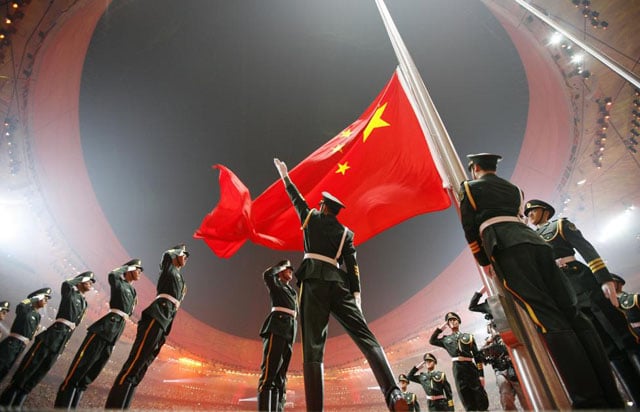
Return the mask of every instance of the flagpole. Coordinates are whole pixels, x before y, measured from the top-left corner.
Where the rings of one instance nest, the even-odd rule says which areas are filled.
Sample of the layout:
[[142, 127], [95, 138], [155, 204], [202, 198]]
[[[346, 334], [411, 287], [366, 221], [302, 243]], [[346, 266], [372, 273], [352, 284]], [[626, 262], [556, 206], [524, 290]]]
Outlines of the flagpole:
[[[501, 285], [493, 279], [484, 276], [482, 271], [478, 270], [491, 295], [488, 299], [497, 327], [509, 349], [511, 357], [526, 395], [528, 405], [524, 409], [544, 410], [555, 409], [570, 410], [570, 402], [559, 377], [537, 332], [527, 316], [504, 291]], [[438, 166], [459, 212], [459, 196], [456, 190], [467, 177], [464, 167], [453, 145], [452, 141], [415, 65], [395, 25], [383, 0], [375, 0], [377, 6], [399, 63], [399, 77], [408, 94], [429, 144], [430, 149], [435, 152], [434, 160]]]

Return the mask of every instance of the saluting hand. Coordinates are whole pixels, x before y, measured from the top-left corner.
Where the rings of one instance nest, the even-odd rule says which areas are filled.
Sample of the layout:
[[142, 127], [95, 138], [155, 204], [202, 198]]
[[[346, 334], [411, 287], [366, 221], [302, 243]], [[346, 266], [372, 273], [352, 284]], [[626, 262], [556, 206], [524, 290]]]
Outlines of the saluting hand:
[[283, 179], [288, 176], [288, 170], [286, 164], [278, 159], [279, 158], [274, 158], [274, 164], [276, 167], [281, 178], [282, 179]]
[[361, 297], [360, 292], [355, 292], [353, 293], [355, 300], [356, 304], [361, 313], [362, 312], [361, 301]]
[[609, 281], [602, 284], [601, 288], [605, 296], [611, 303], [614, 307], [618, 308], [619, 306], [619, 302], [617, 298], [614, 281]]

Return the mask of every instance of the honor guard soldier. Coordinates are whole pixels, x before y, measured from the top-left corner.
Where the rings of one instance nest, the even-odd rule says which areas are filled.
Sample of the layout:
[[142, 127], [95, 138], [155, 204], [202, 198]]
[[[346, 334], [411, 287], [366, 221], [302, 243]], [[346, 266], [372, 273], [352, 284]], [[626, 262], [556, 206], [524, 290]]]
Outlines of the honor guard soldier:
[[[423, 361], [412, 368], [408, 375], [408, 379], [421, 385], [425, 392], [428, 402], [428, 407], [429, 411], [454, 411], [454, 402], [451, 387], [444, 372], [435, 370], [437, 359], [432, 353], [426, 353], [423, 357]], [[418, 373], [426, 364], [427, 371]]]
[[16, 316], [14, 320], [9, 334], [0, 344], [0, 382], [3, 380], [27, 345], [33, 338], [40, 324], [41, 316], [38, 310], [45, 307], [51, 296], [51, 288], [43, 288], [29, 294], [27, 298], [19, 303], [16, 308]]
[[164, 252], [161, 259], [159, 278], [157, 284], [157, 295], [155, 299], [148, 307], [143, 310], [141, 318], [137, 326], [137, 334], [129, 355], [112, 386], [105, 404], [105, 409], [128, 409], [133, 398], [135, 390], [144, 377], [147, 370], [158, 354], [171, 330], [172, 324], [186, 292], [186, 285], [180, 270], [186, 265], [189, 255], [184, 244], [180, 244]]
[[486, 287], [484, 285], [481, 290], [474, 293], [469, 305], [469, 310], [482, 313], [487, 321], [487, 331], [489, 335], [485, 341], [485, 343], [479, 350], [482, 356], [483, 363], [491, 365], [496, 375], [496, 383], [499, 389], [501, 405], [504, 411], [516, 410], [515, 399], [517, 395], [520, 402], [521, 406], [525, 406], [524, 399], [524, 395], [507, 349], [501, 337], [495, 328], [495, 324], [487, 301], [480, 303], [480, 299], [486, 291]]
[[34, 343], [23, 358], [9, 385], [0, 396], [0, 405], [10, 407], [21, 407], [29, 393], [46, 375], [53, 366], [64, 349], [74, 330], [81, 322], [86, 312], [87, 304], [84, 294], [92, 289], [95, 282], [94, 272], [87, 271], [63, 282], [61, 288], [61, 299], [57, 313], [57, 317], [50, 327], [35, 337]]
[[[0, 301], [0, 322], [2, 322], [6, 317], [6, 316], [10, 310], [10, 303], [7, 301]], [[2, 330], [0, 330], [0, 340], [2, 337]], [[4, 325], [0, 324], [0, 325], [4, 330]]]
[[[614, 371], [621, 380], [623, 385], [636, 405], [640, 404], [640, 338], [629, 326], [629, 322], [624, 313], [618, 309], [619, 304], [613, 278], [603, 260], [590, 242], [585, 239], [581, 232], [572, 222], [565, 218], [551, 219], [555, 213], [554, 208], [546, 202], [535, 198], [526, 203], [524, 213], [532, 224], [536, 226], [536, 231], [551, 247], [557, 264], [568, 278], [577, 296], [578, 308], [596, 327]], [[576, 250], [588, 264], [584, 264], [575, 258]]]
[[[444, 348], [453, 360], [452, 369], [458, 394], [464, 406], [465, 410], [486, 411], [489, 405], [487, 393], [484, 388], [484, 378], [483, 363], [474, 338], [472, 334], [459, 332], [459, 327], [461, 320], [460, 316], [454, 312], [448, 312], [445, 316], [445, 323], [434, 331], [430, 339], [430, 344]], [[446, 327], [451, 328], [452, 334], [440, 337]]]
[[640, 335], [640, 306], [638, 294], [623, 291], [623, 287], [626, 282], [621, 276], [612, 273], [611, 275], [615, 283], [618, 300], [621, 308], [625, 313], [630, 324], [637, 336]]
[[55, 408], [75, 409], [87, 388], [99, 375], [108, 361], [116, 343], [125, 329], [126, 323], [133, 311], [137, 302], [136, 291], [132, 282], [139, 280], [143, 269], [141, 259], [133, 259], [107, 274], [111, 292], [109, 304], [109, 312], [88, 327], [87, 334], [76, 354], [64, 379], [59, 388], [55, 402]]
[[293, 344], [296, 336], [297, 294], [294, 288], [289, 285], [293, 275], [293, 267], [289, 260], [282, 260], [276, 265], [267, 269], [263, 274], [263, 278], [269, 292], [271, 303], [271, 311], [263, 323], [260, 334], [263, 340], [263, 357], [261, 365], [261, 374], [258, 384], [258, 410], [275, 412], [284, 410], [286, 391], [286, 376], [292, 353]]
[[[365, 356], [384, 396], [388, 408], [393, 411], [406, 410], [408, 406], [397, 385], [383, 349], [369, 328], [361, 310], [360, 281], [355, 248], [353, 244], [354, 233], [338, 221], [337, 215], [344, 206], [338, 199], [327, 192], [323, 192], [319, 210], [309, 208], [308, 204], [289, 177], [286, 164], [275, 158], [274, 163], [283, 182], [287, 193], [302, 223], [305, 256], [295, 274], [300, 288], [300, 322], [303, 352], [303, 369], [307, 410], [312, 411], [323, 411], [324, 386], [323, 360], [330, 313], [339, 321]], [[341, 262], [344, 266], [344, 271], [340, 269]]]
[[566, 387], [574, 408], [623, 408], [624, 404], [616, 386], [614, 377], [601, 341], [594, 327], [585, 315], [580, 312], [575, 303], [575, 295], [565, 275], [555, 263], [552, 250], [544, 240], [521, 220], [524, 204], [522, 191], [518, 187], [495, 174], [500, 155], [482, 153], [469, 156], [469, 169], [474, 179], [462, 182], [459, 193], [461, 221], [465, 236], [474, 257], [487, 276], [496, 276], [517, 303], [523, 308], [542, 336]]
[[409, 380], [405, 374], [400, 374], [398, 378], [400, 389], [404, 398], [408, 405], [408, 410], [418, 412], [420, 411], [420, 407], [415, 393], [407, 391], [409, 382]]

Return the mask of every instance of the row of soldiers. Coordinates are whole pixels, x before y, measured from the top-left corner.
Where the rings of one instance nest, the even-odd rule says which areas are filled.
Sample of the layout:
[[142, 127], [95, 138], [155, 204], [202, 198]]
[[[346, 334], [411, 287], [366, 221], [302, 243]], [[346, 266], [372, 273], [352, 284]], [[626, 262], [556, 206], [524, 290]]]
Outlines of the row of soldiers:
[[[81, 322], [87, 310], [87, 302], [84, 295], [92, 289], [96, 279], [94, 272], [88, 271], [62, 282], [61, 299], [55, 321], [46, 329], [40, 326], [41, 317], [39, 310], [45, 307], [52, 295], [51, 287], [42, 288], [32, 293], [16, 306], [16, 315], [9, 335], [0, 342], [0, 382], [4, 379], [32, 339], [34, 343], [23, 357], [9, 384], [0, 395], [0, 407], [21, 407], [29, 394], [51, 369], [66, 346], [73, 332]], [[58, 408], [75, 409], [88, 387], [99, 375], [108, 361], [137, 303], [137, 294], [132, 282], [139, 280], [143, 269], [141, 259], [132, 259], [108, 273], [110, 289], [109, 311], [88, 327], [86, 336], [77, 352], [63, 381], [59, 387], [54, 406]], [[157, 296], [143, 312], [137, 327], [137, 335], [129, 356], [111, 389], [105, 407], [117, 409], [128, 408], [138, 385], [158, 353], [171, 329], [171, 325], [186, 291], [185, 283], [180, 271], [189, 255], [183, 243], [163, 252], [160, 265], [160, 275], [157, 285]], [[2, 320], [10, 308], [9, 302], [0, 302]], [[45, 330], [36, 335], [39, 327]]]
[[[616, 294], [614, 278], [602, 260], [576, 227], [565, 219], [546, 224], [553, 214], [553, 208], [541, 201], [533, 200], [524, 205], [524, 193], [520, 188], [495, 174], [500, 155], [482, 153], [469, 155], [468, 169], [473, 178], [462, 183], [459, 191], [461, 224], [472, 254], [486, 276], [497, 280], [525, 311], [540, 333], [566, 388], [573, 408], [623, 408], [625, 404], [616, 384], [613, 371], [622, 383], [627, 394], [637, 406], [640, 399], [640, 339], [622, 312]], [[269, 286], [273, 306], [267, 326], [273, 316], [288, 317], [288, 328], [295, 328], [295, 317], [299, 310], [302, 330], [305, 395], [308, 410], [323, 410], [323, 352], [329, 314], [334, 315], [347, 330], [367, 359], [391, 410], [407, 410], [407, 399], [398, 399], [398, 388], [389, 376], [390, 368], [381, 347], [361, 316], [360, 278], [353, 243], [353, 234], [338, 221], [336, 216], [345, 205], [325, 191], [318, 210], [310, 208], [289, 177], [287, 166], [277, 158], [273, 160], [302, 224], [305, 254], [301, 267], [294, 272], [301, 290], [300, 309], [293, 302], [283, 310], [276, 307], [274, 288]], [[445, 348], [453, 359], [453, 374], [465, 410], [487, 410], [488, 403], [481, 376], [481, 362], [475, 361], [473, 336], [459, 332], [460, 317], [451, 313], [444, 324], [433, 332], [430, 343]], [[268, 361], [272, 360], [274, 330], [263, 330], [265, 352], [258, 399], [260, 410], [281, 410], [272, 400], [277, 384], [269, 375]], [[292, 269], [289, 262], [271, 269], [271, 277], [280, 279], [277, 285], [288, 284]], [[524, 222], [525, 214], [538, 229], [534, 230]], [[585, 266], [574, 257], [577, 252], [588, 262]], [[289, 354], [293, 340], [290, 333], [285, 353]], [[453, 331], [451, 335], [440, 336], [447, 326]]]
[[[469, 304], [469, 310], [482, 313], [487, 321], [487, 337], [483, 346], [478, 349], [473, 334], [459, 332], [460, 316], [454, 312], [450, 312], [445, 315], [445, 324], [437, 328], [433, 333], [430, 340], [431, 345], [443, 347], [451, 357], [453, 362], [452, 367], [457, 391], [465, 410], [487, 410], [489, 405], [488, 397], [484, 387], [484, 365], [491, 365], [496, 375], [496, 385], [499, 393], [502, 410], [516, 410], [516, 398], [519, 402], [521, 407], [526, 409], [526, 403], [521, 385], [507, 348], [495, 326], [494, 319], [487, 301], [480, 303], [480, 299], [486, 291], [486, 286], [479, 291], [475, 292]], [[423, 357], [423, 361], [417, 364], [406, 374], [400, 374], [398, 378], [403, 395], [412, 411], [421, 411], [417, 394], [408, 391], [409, 382], [419, 383], [425, 391], [429, 411], [454, 411], [454, 402], [451, 387], [444, 372], [436, 369], [437, 359], [433, 353], [426, 353]], [[640, 310], [639, 295], [623, 291], [625, 280], [617, 274], [611, 274], [616, 284], [617, 296], [620, 306], [629, 319], [629, 325], [638, 334]], [[618, 379], [625, 389], [630, 400], [635, 404], [633, 389], [628, 389], [639, 383], [624, 381], [629, 376], [617, 375]], [[452, 330], [451, 334], [440, 337], [446, 326]], [[427, 371], [419, 372], [425, 365]]]

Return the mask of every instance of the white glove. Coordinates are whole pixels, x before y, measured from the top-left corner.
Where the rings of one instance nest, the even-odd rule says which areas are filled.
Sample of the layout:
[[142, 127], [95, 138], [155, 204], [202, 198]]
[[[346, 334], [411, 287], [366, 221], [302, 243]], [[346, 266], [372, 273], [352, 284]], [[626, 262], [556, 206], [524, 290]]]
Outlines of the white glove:
[[360, 311], [362, 312], [361, 301], [361, 297], [360, 292], [355, 292], [353, 293], [355, 300], [356, 304]]
[[615, 288], [615, 284], [613, 281], [604, 282], [601, 286], [602, 291], [605, 296], [611, 303], [615, 308], [619, 307], [619, 304]]
[[286, 164], [278, 159], [279, 158], [274, 158], [274, 164], [276, 167], [281, 178], [282, 179], [283, 179], [288, 176], [288, 170]]

